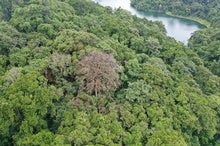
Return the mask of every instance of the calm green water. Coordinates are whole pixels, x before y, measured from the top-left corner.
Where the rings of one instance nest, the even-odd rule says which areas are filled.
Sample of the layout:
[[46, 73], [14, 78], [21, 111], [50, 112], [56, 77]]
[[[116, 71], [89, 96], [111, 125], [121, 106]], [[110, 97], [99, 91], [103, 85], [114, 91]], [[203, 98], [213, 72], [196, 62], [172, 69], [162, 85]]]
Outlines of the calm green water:
[[193, 21], [188, 20], [175, 17], [172, 17], [164, 14], [149, 12], [144, 12], [138, 11], [131, 7], [130, 4], [130, 0], [93, 0], [94, 2], [98, 2], [100, 5], [105, 6], [110, 6], [113, 8], [118, 8], [120, 7], [127, 10], [131, 12], [131, 14], [136, 15], [141, 18], [147, 18], [148, 20], [157, 21], [162, 21], [166, 29], [167, 33], [167, 35], [172, 37], [176, 39], [176, 40], [185, 43], [183, 44], [187, 44], [188, 42], [188, 40], [194, 32], [200, 29], [204, 28], [204, 26], [200, 25], [200, 24]]

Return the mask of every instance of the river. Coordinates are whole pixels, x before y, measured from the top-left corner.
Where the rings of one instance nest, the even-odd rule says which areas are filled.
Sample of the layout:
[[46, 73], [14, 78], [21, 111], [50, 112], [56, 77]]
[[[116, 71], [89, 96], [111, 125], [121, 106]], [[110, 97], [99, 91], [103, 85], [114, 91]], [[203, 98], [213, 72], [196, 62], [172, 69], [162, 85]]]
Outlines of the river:
[[178, 41], [183, 42], [186, 46], [188, 42], [188, 40], [194, 32], [200, 29], [204, 28], [205, 27], [196, 22], [189, 20], [176, 17], [168, 16], [169, 15], [153, 12], [144, 12], [138, 11], [130, 6], [130, 0], [93, 0], [94, 2], [98, 2], [100, 5], [105, 6], [109, 6], [113, 8], [118, 8], [120, 7], [128, 11], [130, 11], [131, 14], [136, 15], [136, 16], [141, 18], [145, 18], [149, 20], [156, 21], [161, 21], [165, 27], [166, 31], [167, 31], [167, 35], [174, 38]]

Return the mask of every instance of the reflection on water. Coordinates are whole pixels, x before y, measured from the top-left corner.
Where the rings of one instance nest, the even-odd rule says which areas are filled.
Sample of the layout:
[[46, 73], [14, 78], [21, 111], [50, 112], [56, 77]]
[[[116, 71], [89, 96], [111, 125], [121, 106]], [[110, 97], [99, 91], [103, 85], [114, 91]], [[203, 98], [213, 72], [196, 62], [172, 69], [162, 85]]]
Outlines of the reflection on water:
[[200, 29], [204, 28], [203, 26], [193, 21], [188, 20], [174, 17], [168, 16], [164, 14], [151, 12], [144, 12], [138, 11], [131, 7], [130, 4], [130, 0], [92, 0], [96, 2], [97, 2], [103, 6], [109, 6], [113, 8], [118, 8], [120, 7], [127, 10], [131, 12], [131, 14], [136, 15], [141, 18], [147, 18], [148, 20], [157, 21], [162, 21], [166, 29], [167, 33], [167, 35], [172, 37], [179, 41], [184, 42], [182, 43], [186, 44], [188, 43], [188, 39], [190, 38], [192, 33]]

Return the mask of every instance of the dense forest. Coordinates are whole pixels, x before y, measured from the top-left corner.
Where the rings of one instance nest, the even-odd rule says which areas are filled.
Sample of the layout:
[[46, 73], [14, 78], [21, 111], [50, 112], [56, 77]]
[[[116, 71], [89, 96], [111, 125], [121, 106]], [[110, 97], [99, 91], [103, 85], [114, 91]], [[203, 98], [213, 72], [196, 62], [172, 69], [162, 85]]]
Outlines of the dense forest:
[[145, 11], [170, 12], [173, 14], [178, 15], [185, 16], [202, 18], [202, 19], [206, 20], [211, 23], [212, 26], [220, 28], [220, 1], [218, 0], [179, 0], [175, 1], [171, 0], [131, 0], [131, 5], [139, 10]]
[[[192, 36], [187, 47], [167, 36], [165, 28], [161, 22], [154, 22], [132, 16], [129, 12], [121, 9], [104, 8], [89, 0], [1, 0], [0, 15], [0, 139], [0, 146], [82, 146], [86, 145], [109, 146], [140, 146], [144, 145], [151, 146], [220, 146], [220, 30], [216, 28], [205, 29], [197, 32]], [[211, 10], [201, 4], [201, 8], [219, 12], [217, 8], [220, 4], [217, 0], [215, 6]], [[211, 17], [213, 26], [218, 26], [217, 20], [220, 15]], [[214, 5], [214, 1], [209, 4]], [[148, 8], [147, 4], [142, 4]]]

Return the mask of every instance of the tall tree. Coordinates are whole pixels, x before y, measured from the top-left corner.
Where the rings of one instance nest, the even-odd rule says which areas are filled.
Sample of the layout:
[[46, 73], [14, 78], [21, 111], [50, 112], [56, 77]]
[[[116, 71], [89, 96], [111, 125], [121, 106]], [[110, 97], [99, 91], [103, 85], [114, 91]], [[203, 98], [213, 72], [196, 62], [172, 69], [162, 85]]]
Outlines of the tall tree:
[[116, 61], [113, 56], [113, 55], [97, 51], [93, 51], [81, 59], [78, 64], [78, 69], [77, 73], [78, 77], [77, 77], [80, 84], [80, 91], [84, 91], [90, 94], [95, 94], [95, 96], [97, 96], [105, 93], [109, 93], [113, 90], [116, 89], [120, 82], [118, 73], [119, 71], [119, 67], [116, 62]]

